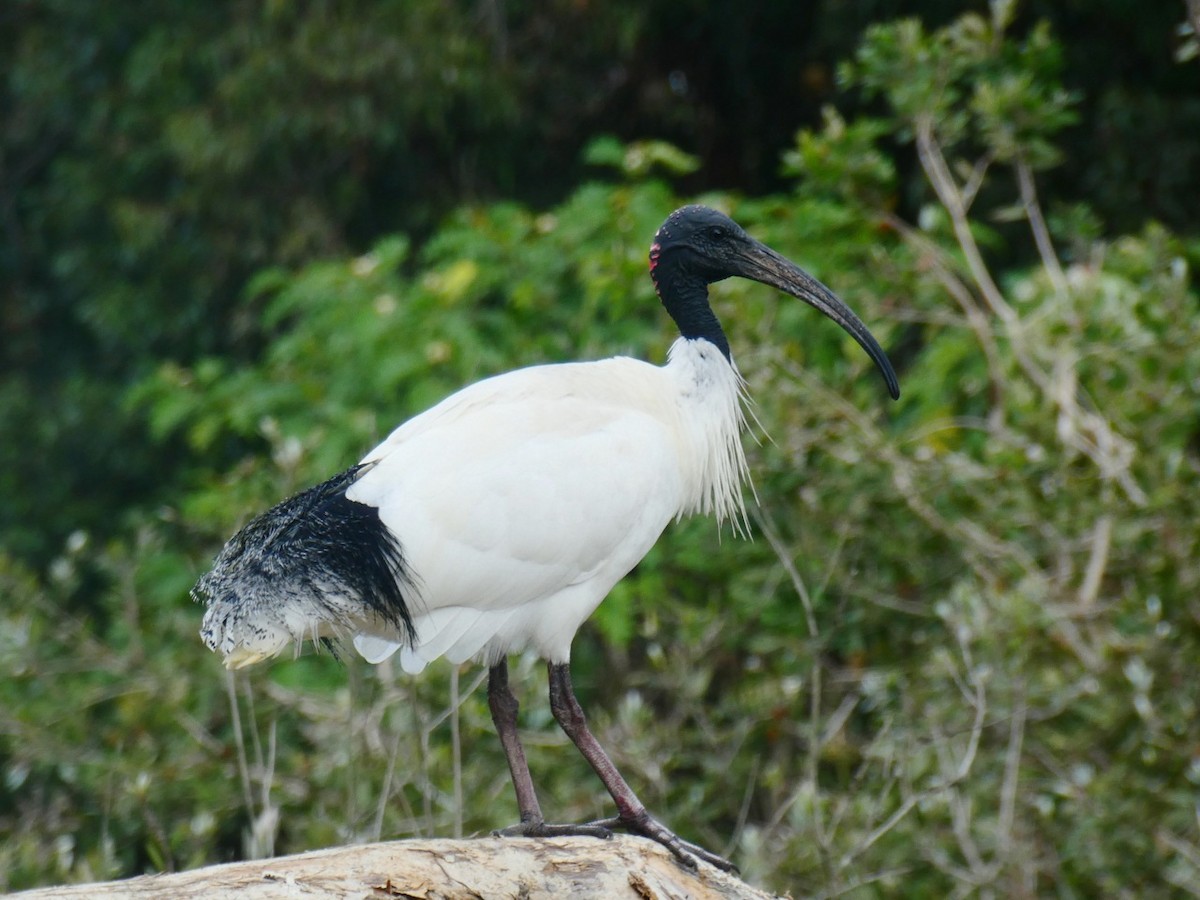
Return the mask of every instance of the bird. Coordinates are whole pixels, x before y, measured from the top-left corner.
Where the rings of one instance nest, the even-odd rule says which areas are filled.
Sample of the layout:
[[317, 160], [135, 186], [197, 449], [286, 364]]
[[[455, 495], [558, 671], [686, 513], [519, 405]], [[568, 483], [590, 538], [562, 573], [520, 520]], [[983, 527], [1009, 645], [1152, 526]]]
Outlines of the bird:
[[[607, 838], [617, 828], [655, 840], [691, 869], [701, 860], [725, 870], [736, 868], [728, 860], [681, 838], [650, 814], [592, 733], [573, 689], [569, 656], [574, 635], [615, 585], [647, 554], [670, 522], [697, 513], [745, 525], [748, 467], [742, 444], [748, 396], [724, 331], [709, 302], [709, 285], [735, 275], [771, 286], [814, 307], [848, 332], [879, 369], [891, 398], [899, 398], [898, 379], [888, 356], [858, 316], [826, 286], [714, 208], [692, 204], [673, 211], [654, 235], [648, 268], [658, 297], [679, 331], [662, 365], [625, 357], [522, 367], [469, 385], [401, 425], [354, 466], [283, 501], [236, 532], [192, 590], [206, 606], [200, 636], [231, 670], [246, 667], [308, 641], [353, 649], [372, 664], [397, 655], [402, 670], [415, 675], [440, 656], [457, 665], [474, 659], [488, 667], [487, 700], [515, 790], [520, 823], [496, 832], [508, 836], [590, 835]], [[517, 729], [519, 702], [509, 685], [508, 656], [531, 651], [546, 662], [552, 715], [595, 772], [614, 802], [617, 815], [588, 824], [552, 824], [544, 818]]]

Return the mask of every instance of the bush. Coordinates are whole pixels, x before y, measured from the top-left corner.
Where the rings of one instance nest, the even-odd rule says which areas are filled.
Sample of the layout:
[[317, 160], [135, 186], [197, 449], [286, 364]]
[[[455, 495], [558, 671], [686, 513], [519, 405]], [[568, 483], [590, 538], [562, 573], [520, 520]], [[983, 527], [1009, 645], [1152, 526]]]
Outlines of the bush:
[[[802, 132], [784, 162], [796, 189], [767, 197], [705, 196], [842, 294], [891, 350], [901, 372], [902, 400], [888, 402], [868, 361], [843, 333], [791, 299], [744, 281], [718, 285], [713, 296], [769, 437], [748, 446], [759, 499], [752, 542], [731, 540], [702, 519], [678, 524], [601, 607], [575, 643], [576, 682], [595, 729], [648, 807], [691, 839], [734, 857], [750, 880], [806, 896], [1147, 895], [1195, 888], [1200, 845], [1195, 816], [1197, 607], [1197, 312], [1188, 274], [1198, 248], [1157, 225], [1112, 237], [1087, 207], [1043, 208], [1038, 188], [1059, 163], [1058, 140], [1077, 102], [1059, 83], [1060, 50], [1045, 29], [1010, 38], [1002, 3], [991, 20], [970, 14], [934, 32], [913, 21], [872, 28], [844, 78], [880, 103], [881, 116], [848, 121], [831, 109], [820, 132]], [[649, 235], [681, 199], [653, 173], [687, 168], [687, 159], [657, 144], [625, 151], [602, 142], [590, 158], [626, 168], [540, 213], [512, 203], [460, 208], [417, 250], [403, 237], [382, 238], [368, 254], [260, 273], [247, 292], [272, 338], [252, 363], [217, 357], [162, 367], [126, 395], [159, 442], [187, 455], [187, 493], [127, 533], [75, 535], [47, 586], [3, 559], [0, 655], [13, 677], [1, 684], [3, 888], [125, 874], [381, 837], [482, 832], [515, 819], [505, 764], [490, 727], [478, 668], [437, 666], [420, 678], [313, 654], [225, 678], [194, 636], [201, 613], [182, 598], [224, 537], [256, 510], [351, 463], [398, 422], [467, 382], [517, 365], [624, 353], [661, 361], [672, 335], [644, 272]], [[532, 767], [548, 816], [567, 822], [608, 813], [601, 788], [552, 724], [533, 660], [514, 671]], [[901, 204], [890, 139], [912, 145], [926, 182]]]

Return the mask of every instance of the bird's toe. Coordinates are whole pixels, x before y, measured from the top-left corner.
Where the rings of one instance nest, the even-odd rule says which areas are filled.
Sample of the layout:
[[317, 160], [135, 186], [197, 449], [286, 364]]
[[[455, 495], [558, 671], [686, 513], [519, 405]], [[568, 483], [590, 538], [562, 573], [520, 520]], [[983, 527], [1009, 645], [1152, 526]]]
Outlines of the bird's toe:
[[695, 870], [698, 866], [697, 860], [701, 860], [725, 872], [739, 873], [738, 867], [726, 859], [690, 842], [683, 840], [659, 822], [646, 813], [639, 817], [633, 818], [614, 817], [589, 823], [589, 825], [621, 830], [653, 840], [670, 850], [680, 863], [691, 870]]
[[536, 821], [526, 821], [494, 831], [493, 835], [501, 837], [521, 837], [538, 838], [568, 836], [586, 836], [609, 840], [613, 834], [612, 830], [599, 823], [573, 824], [553, 824], [538, 820]]

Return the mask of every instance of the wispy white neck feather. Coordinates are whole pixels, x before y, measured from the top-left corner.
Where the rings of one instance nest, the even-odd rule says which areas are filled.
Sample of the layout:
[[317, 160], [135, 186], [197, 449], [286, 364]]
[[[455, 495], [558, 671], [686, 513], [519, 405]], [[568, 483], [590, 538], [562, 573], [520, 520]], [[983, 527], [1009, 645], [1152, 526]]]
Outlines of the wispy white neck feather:
[[753, 489], [740, 437], [745, 427], [744, 404], [749, 402], [745, 382], [733, 363], [708, 341], [680, 338], [671, 346], [666, 369], [677, 378], [683, 425], [692, 454], [686, 473], [688, 499], [679, 516], [696, 513], [714, 514], [719, 524], [730, 520], [735, 534], [748, 535], [748, 521], [742, 489], [744, 483]]

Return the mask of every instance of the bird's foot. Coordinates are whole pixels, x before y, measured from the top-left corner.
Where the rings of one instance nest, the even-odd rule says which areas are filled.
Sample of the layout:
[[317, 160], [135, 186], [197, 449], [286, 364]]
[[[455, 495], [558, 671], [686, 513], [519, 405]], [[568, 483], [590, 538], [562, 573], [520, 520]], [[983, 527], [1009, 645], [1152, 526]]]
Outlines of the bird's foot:
[[644, 812], [639, 816], [627, 818], [620, 816], [588, 823], [588, 827], [597, 827], [611, 830], [621, 830], [648, 838], [662, 844], [686, 867], [693, 870], [697, 868], [697, 858], [725, 872], [740, 873], [738, 867], [724, 858], [680, 838], [661, 823]]
[[493, 835], [503, 837], [526, 837], [535, 838], [569, 836], [588, 836], [603, 839], [612, 839], [612, 830], [599, 823], [575, 824], [551, 824], [539, 819], [524, 820], [518, 824], [494, 831]]

